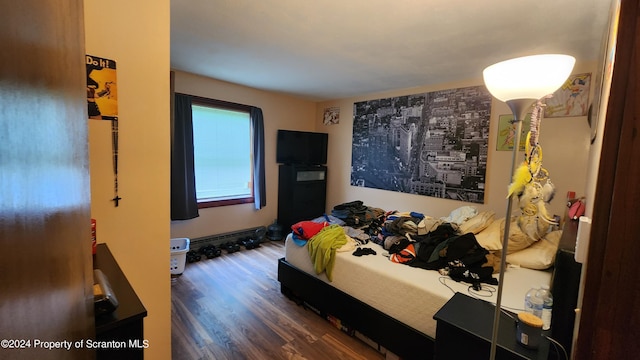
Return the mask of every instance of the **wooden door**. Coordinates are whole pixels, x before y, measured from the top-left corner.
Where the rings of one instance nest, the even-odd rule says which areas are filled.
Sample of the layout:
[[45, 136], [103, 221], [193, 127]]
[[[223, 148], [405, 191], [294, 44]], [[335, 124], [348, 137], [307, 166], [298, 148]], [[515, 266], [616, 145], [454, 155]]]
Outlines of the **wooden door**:
[[622, 0], [614, 68], [605, 126], [594, 207], [580, 326], [576, 346], [575, 359], [636, 359], [640, 353], [640, 264], [640, 238], [639, 234], [640, 214], [640, 29], [640, 8], [637, 0]]
[[87, 132], [86, 77], [84, 67], [83, 0], [22, 0], [0, 2], [0, 119], [0, 339], [4, 339], [0, 353], [1, 359], [93, 359], [95, 351], [84, 348], [48, 350], [45, 346], [66, 345], [65, 341], [71, 342], [85, 340], [94, 336], [92, 280], [92, 261], [90, 237], [90, 199]]

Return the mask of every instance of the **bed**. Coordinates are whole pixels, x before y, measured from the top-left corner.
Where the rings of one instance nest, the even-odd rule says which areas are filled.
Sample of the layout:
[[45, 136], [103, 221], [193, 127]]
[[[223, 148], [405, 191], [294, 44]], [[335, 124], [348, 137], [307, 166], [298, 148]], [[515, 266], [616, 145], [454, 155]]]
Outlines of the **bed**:
[[[278, 260], [278, 276], [283, 294], [329, 320], [349, 334], [357, 336], [383, 353], [392, 353], [404, 359], [429, 358], [433, 356], [436, 325], [433, 315], [458, 291], [491, 302], [495, 302], [497, 286], [482, 284], [482, 290], [475, 291], [469, 283], [457, 282], [438, 272], [391, 262], [382, 246], [372, 242], [360, 246], [376, 253], [355, 257], [352, 251], [337, 252], [330, 282], [325, 273], [316, 274], [306, 243], [302, 246], [292, 240], [292, 233], [285, 239], [285, 257]], [[502, 307], [515, 313], [523, 310], [523, 296], [532, 285], [553, 284], [553, 267], [540, 265], [548, 269], [533, 269], [520, 266], [509, 266], [505, 274]], [[557, 241], [552, 251], [557, 251]], [[554, 315], [560, 310], [554, 308]]]

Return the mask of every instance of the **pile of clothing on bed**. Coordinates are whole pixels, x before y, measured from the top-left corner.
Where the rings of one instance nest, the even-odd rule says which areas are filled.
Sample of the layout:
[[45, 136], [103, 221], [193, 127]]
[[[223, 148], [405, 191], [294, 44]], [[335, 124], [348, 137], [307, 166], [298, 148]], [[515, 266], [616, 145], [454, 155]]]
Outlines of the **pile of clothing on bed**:
[[[452, 211], [447, 217], [435, 218], [415, 212], [386, 211], [382, 209], [365, 205], [362, 201], [353, 201], [334, 206], [331, 214], [307, 221], [302, 221], [292, 226], [292, 240], [299, 246], [307, 246], [317, 274], [325, 271], [330, 282], [336, 252], [352, 251], [354, 256], [377, 255], [368, 245], [365, 252], [362, 245], [373, 242], [384, 248], [383, 254], [396, 263], [429, 270], [435, 270], [456, 280], [476, 284], [481, 283], [498, 284], [492, 275], [499, 272], [505, 223], [505, 218], [494, 220], [494, 211], [479, 211], [473, 206], [463, 206]], [[511, 220], [511, 228], [508, 240], [506, 262], [515, 266], [541, 270], [549, 268], [553, 263], [562, 231], [549, 228], [546, 223], [536, 227], [533, 234], [520, 224], [522, 216], [514, 216]]]
[[458, 224], [469, 218], [464, 213], [465, 209], [461, 208], [458, 215], [465, 219], [445, 218], [436, 219], [417, 212], [391, 212], [386, 215], [385, 220], [378, 235], [371, 239], [388, 251], [390, 260], [394, 262], [420, 268], [439, 271], [441, 274], [450, 276], [453, 280], [467, 282], [473, 284], [480, 283], [497, 284], [497, 280], [492, 277], [493, 273], [499, 271], [499, 258], [481, 246], [472, 232], [461, 232]]
[[[481, 246], [472, 232], [468, 232], [459, 225], [477, 214], [474, 207], [462, 207], [451, 213], [449, 217], [437, 219], [415, 212], [386, 211], [365, 205], [360, 201], [354, 201], [335, 206], [330, 216], [326, 215], [316, 219], [298, 222], [292, 226], [292, 239], [300, 246], [308, 245], [309, 253], [317, 273], [326, 272], [328, 279], [332, 281], [332, 271], [336, 252], [357, 250], [358, 245], [366, 244], [370, 240], [382, 246], [388, 253], [390, 261], [429, 270], [435, 270], [456, 280], [474, 284], [481, 283], [498, 284], [491, 274], [499, 270], [499, 258]], [[365, 254], [353, 253], [357, 256]]]

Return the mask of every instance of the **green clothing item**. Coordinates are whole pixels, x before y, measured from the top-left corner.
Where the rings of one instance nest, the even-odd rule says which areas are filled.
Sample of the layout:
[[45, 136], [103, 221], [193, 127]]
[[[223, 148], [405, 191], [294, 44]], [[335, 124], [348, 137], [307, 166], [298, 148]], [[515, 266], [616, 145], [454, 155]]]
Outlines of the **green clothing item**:
[[329, 281], [333, 281], [332, 273], [335, 262], [336, 249], [338, 249], [347, 243], [347, 239], [344, 230], [341, 226], [334, 224], [324, 228], [310, 239], [308, 242], [308, 249], [316, 274], [319, 274], [325, 272]]

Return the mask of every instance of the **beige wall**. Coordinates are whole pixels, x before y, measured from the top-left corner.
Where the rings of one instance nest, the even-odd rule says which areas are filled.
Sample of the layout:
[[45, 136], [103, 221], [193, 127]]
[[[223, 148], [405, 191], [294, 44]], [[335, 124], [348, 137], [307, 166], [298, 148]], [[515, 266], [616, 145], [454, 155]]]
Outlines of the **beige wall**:
[[199, 210], [200, 216], [195, 219], [171, 222], [171, 236], [194, 238], [214, 234], [220, 234], [243, 229], [270, 225], [277, 217], [277, 207], [278, 167], [275, 160], [276, 146], [276, 135], [278, 129], [286, 129], [308, 131], [314, 130], [314, 122], [317, 105], [313, 102], [271, 92], [263, 91], [178, 71], [175, 75], [175, 92], [183, 93], [259, 107], [263, 110], [265, 133], [265, 159], [266, 185], [267, 193], [266, 198], [267, 206], [260, 210], [256, 210], [253, 204], [246, 204], [204, 209]]
[[[316, 130], [329, 133], [327, 206], [329, 211], [333, 205], [348, 201], [361, 200], [367, 205], [379, 207], [388, 210], [416, 211], [433, 216], [447, 216], [452, 210], [465, 205], [475, 206], [480, 210], [494, 210], [497, 217], [504, 217], [506, 210], [506, 192], [509, 182], [512, 158], [512, 151], [496, 151], [497, 123], [499, 115], [512, 113], [505, 104], [493, 99], [492, 115], [490, 129], [487, 186], [484, 205], [360, 187], [350, 186], [351, 146], [354, 102], [470, 86], [483, 85], [482, 77], [467, 81], [405, 89], [319, 103], [316, 115]], [[584, 195], [589, 147], [589, 128], [585, 117], [557, 118], [543, 119], [539, 141], [544, 151], [543, 166], [549, 171], [551, 179], [557, 190], [555, 198], [549, 205], [549, 212], [563, 216], [565, 209], [565, 198], [568, 190], [574, 190], [579, 195]], [[336, 106], [340, 107], [340, 124], [325, 126], [322, 122], [323, 109]], [[573, 73], [593, 72], [592, 83], [595, 78], [595, 64], [578, 64]], [[523, 151], [519, 156], [523, 157]]]
[[[335, 205], [346, 201], [363, 200], [365, 204], [391, 210], [419, 211], [432, 216], [445, 216], [458, 207], [466, 205], [475, 206], [480, 210], [494, 210], [497, 217], [504, 217], [506, 209], [506, 190], [508, 186], [512, 155], [511, 151], [496, 151], [497, 121], [500, 114], [511, 114], [507, 105], [494, 99], [490, 131], [487, 185], [484, 205], [380, 190], [350, 186], [351, 151], [354, 102], [483, 84], [481, 77], [466, 81], [405, 89], [317, 103], [312, 102], [181, 72], [176, 72], [176, 91], [185, 93], [258, 106], [262, 107], [265, 114], [265, 124], [267, 176], [267, 208], [257, 212], [251, 204], [201, 210], [199, 218], [186, 221], [174, 221], [171, 225], [171, 237], [196, 237], [227, 232], [271, 223], [277, 216], [277, 165], [275, 161], [275, 135], [278, 128], [329, 132], [327, 212]], [[556, 188], [556, 195], [549, 205], [550, 213], [563, 216], [565, 209], [565, 197], [568, 190], [584, 196], [586, 179], [589, 148], [589, 127], [585, 117], [544, 118], [541, 126], [540, 143], [544, 151], [543, 165], [550, 173], [550, 177]], [[323, 125], [323, 109], [336, 106], [340, 108], [340, 123], [335, 125]], [[578, 63], [572, 73], [592, 72], [592, 94], [596, 70], [596, 63]], [[523, 151], [518, 154], [523, 158]]]
[[170, 2], [166, 0], [142, 1], [113, 0], [109, 1], [85, 1], [86, 53], [115, 60], [117, 64], [119, 130], [119, 195], [123, 198], [118, 208], [111, 200], [114, 194], [110, 121], [89, 120], [89, 141], [92, 203], [91, 216], [97, 219], [97, 241], [107, 243], [122, 269], [148, 311], [148, 317], [144, 319], [145, 337], [150, 343], [144, 354], [147, 359], [171, 359], [171, 332], [169, 252], [169, 98]]

